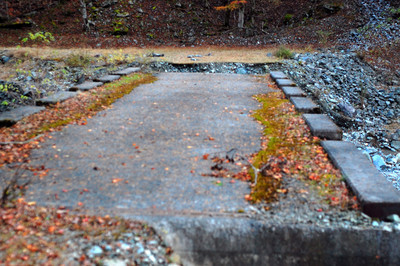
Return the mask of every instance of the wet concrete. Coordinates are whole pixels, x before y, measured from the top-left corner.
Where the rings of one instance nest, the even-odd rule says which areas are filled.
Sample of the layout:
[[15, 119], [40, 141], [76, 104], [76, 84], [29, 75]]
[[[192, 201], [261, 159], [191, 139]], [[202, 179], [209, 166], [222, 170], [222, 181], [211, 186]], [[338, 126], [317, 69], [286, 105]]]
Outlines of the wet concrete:
[[181, 212], [185, 213], [198, 212], [236, 212], [249, 206], [243, 198], [249, 191], [248, 184], [243, 182], [229, 183], [228, 179], [222, 180], [222, 185], [215, 184], [216, 178], [201, 176], [210, 172], [211, 161], [202, 159], [203, 154], [217, 155], [221, 156], [231, 149], [236, 147], [241, 155], [247, 155], [260, 150], [261, 126], [249, 116], [249, 110], [257, 109], [259, 103], [251, 96], [268, 91], [265, 83], [258, 82], [256, 77], [245, 75], [219, 74], [166, 73], [157, 75], [159, 81], [138, 87], [130, 94], [116, 102], [111, 109], [102, 112], [88, 121], [84, 126], [71, 125], [59, 132], [53, 133], [53, 138], [46, 141], [41, 148], [32, 153], [32, 165], [37, 166], [43, 165], [50, 170], [48, 176], [40, 180], [34, 180], [27, 193], [27, 198], [41, 205], [63, 205], [69, 207], [77, 207], [81, 201], [85, 208], [110, 210], [139, 214], [147, 214], [153, 212], [168, 213]]

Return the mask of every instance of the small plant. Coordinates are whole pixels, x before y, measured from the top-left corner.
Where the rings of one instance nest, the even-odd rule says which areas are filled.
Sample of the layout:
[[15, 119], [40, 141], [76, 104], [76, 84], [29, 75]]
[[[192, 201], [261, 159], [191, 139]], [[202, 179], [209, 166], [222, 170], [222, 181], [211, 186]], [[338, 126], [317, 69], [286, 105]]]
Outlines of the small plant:
[[292, 22], [294, 15], [292, 14], [285, 14], [285, 15], [283, 19], [283, 23], [287, 25], [291, 23], [292, 23]]
[[70, 66], [71, 67], [87, 67], [94, 61], [93, 57], [85, 53], [72, 53], [74, 54], [70, 54], [65, 60], [66, 65]]
[[275, 52], [275, 56], [280, 58], [283, 59], [292, 59], [294, 55], [293, 56], [293, 52], [288, 49], [284, 47], [281, 47]]
[[319, 39], [322, 44], [326, 44], [328, 41], [329, 37], [332, 33], [332, 32], [320, 30], [319, 30], [316, 32]]
[[6, 100], [5, 100], [1, 102], [1, 105], [4, 106], [8, 106], [9, 104], [10, 103]]
[[26, 42], [30, 41], [34, 43], [50, 43], [51, 41], [55, 41], [55, 39], [53, 35], [49, 32], [42, 32], [41, 31], [34, 33], [34, 34], [30, 32], [28, 33], [28, 37], [23, 38], [22, 41], [24, 43], [28, 43]]

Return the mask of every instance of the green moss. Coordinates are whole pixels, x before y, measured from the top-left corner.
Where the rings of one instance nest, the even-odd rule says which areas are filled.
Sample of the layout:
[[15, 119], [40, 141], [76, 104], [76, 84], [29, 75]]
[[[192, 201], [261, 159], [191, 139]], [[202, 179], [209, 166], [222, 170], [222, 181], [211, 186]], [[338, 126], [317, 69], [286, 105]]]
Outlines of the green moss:
[[58, 114], [60, 118], [55, 121], [50, 121], [42, 125], [32, 136], [38, 135], [44, 132], [64, 126], [74, 121], [77, 121], [87, 116], [92, 115], [98, 111], [102, 110], [113, 103], [118, 99], [129, 93], [136, 87], [143, 84], [154, 82], [156, 78], [149, 74], [145, 75], [141, 74], [133, 74], [135, 75], [125, 76], [115, 82], [106, 84], [103, 88], [91, 92], [92, 96], [92, 100], [85, 104], [85, 106], [81, 109], [73, 111], [67, 114], [60, 111]]

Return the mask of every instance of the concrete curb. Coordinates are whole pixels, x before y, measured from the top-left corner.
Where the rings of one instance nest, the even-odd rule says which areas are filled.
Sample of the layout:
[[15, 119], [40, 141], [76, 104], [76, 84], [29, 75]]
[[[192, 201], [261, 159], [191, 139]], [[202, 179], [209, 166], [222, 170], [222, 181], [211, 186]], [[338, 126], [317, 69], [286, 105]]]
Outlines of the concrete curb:
[[269, 222], [248, 218], [216, 217], [152, 217], [143, 219], [155, 228], [180, 257], [181, 262], [185, 265], [400, 265], [400, 254], [397, 249], [400, 244], [400, 231], [389, 232], [380, 230], [370, 229], [338, 228], [328, 228], [310, 225], [274, 224], [273, 220]]
[[363, 212], [372, 217], [386, 218], [388, 216], [392, 214], [396, 214], [400, 215], [400, 192], [396, 190], [365, 156], [352, 143], [341, 141], [323, 141], [322, 145], [337, 168], [339, 168], [344, 176], [347, 182], [351, 187], [360, 201]]

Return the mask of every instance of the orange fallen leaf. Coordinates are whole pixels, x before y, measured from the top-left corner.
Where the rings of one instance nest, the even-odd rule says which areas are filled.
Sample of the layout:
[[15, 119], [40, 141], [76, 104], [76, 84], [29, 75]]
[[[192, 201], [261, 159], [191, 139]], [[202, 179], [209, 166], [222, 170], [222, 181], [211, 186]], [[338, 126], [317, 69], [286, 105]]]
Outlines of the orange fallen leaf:
[[25, 247], [30, 251], [32, 252], [36, 252], [40, 249], [39, 248], [31, 244], [29, 244]]
[[114, 178], [113, 180], [112, 178], [112, 183], [117, 183], [123, 181], [123, 179], [121, 178]]
[[209, 154], [204, 154], [203, 156], [203, 160], [207, 160], [209, 156]]

